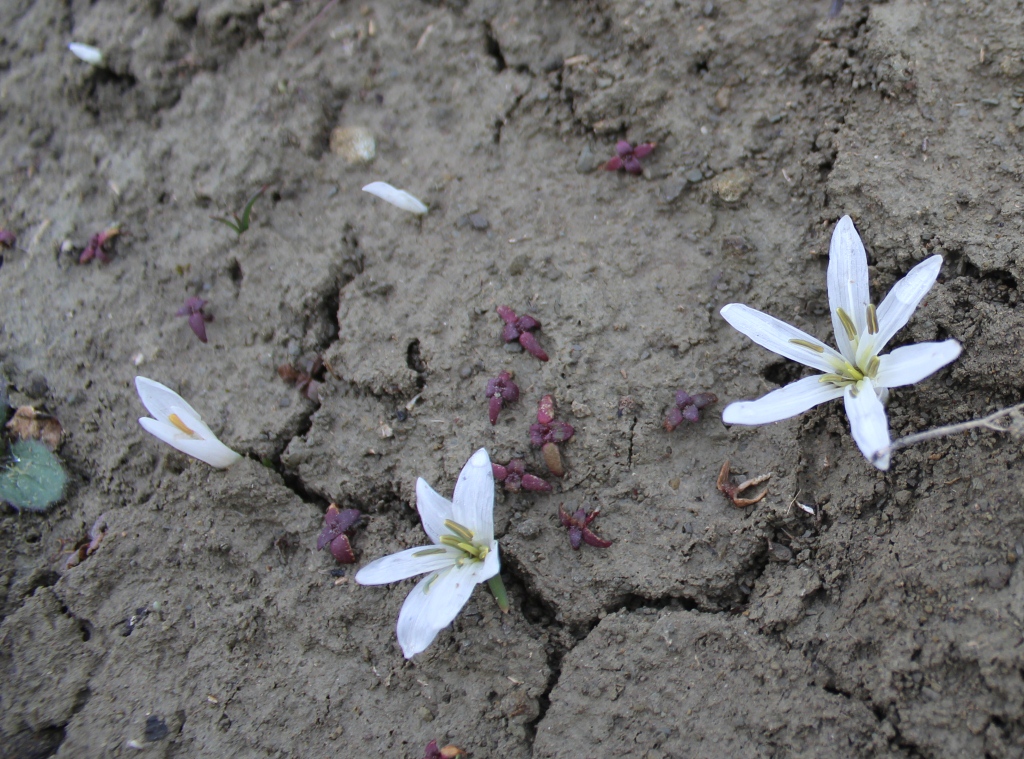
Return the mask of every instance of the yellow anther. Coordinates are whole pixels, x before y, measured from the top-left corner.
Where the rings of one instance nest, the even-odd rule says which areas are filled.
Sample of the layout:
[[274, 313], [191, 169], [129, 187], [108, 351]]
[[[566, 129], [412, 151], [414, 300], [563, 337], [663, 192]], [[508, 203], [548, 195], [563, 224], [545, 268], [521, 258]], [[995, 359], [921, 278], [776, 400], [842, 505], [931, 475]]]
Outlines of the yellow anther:
[[876, 311], [874, 304], [869, 304], [866, 310], [867, 324], [869, 333], [873, 335], [879, 333], [879, 328]]
[[872, 356], [868, 363], [867, 369], [865, 375], [873, 379], [877, 374], [880, 364], [880, 359], [876, 356]]
[[849, 340], [852, 341], [856, 339], [857, 335], [857, 330], [850, 316], [840, 307], [836, 309], [836, 313], [843, 326]]
[[472, 541], [474, 534], [473, 532], [458, 523], [451, 520], [445, 520], [444, 525], [452, 532], [459, 536], [466, 541]]
[[168, 421], [179, 430], [191, 436], [195, 436], [196, 433], [185, 424], [177, 414], [171, 413], [168, 417]]
[[430, 589], [432, 585], [437, 579], [439, 575], [435, 573], [428, 579], [424, 585], [423, 589], [423, 593], [426, 594]]
[[429, 548], [414, 552], [413, 557], [419, 557], [447, 553], [446, 549], [439, 547], [435, 547], [433, 548]]
[[807, 340], [797, 338], [793, 338], [788, 341], [799, 346], [807, 348], [820, 354], [824, 354], [824, 347]]
[[828, 382], [836, 384], [841, 384], [849, 381], [848, 379], [838, 374], [831, 373], [827, 373], [820, 376], [819, 381], [823, 383]]

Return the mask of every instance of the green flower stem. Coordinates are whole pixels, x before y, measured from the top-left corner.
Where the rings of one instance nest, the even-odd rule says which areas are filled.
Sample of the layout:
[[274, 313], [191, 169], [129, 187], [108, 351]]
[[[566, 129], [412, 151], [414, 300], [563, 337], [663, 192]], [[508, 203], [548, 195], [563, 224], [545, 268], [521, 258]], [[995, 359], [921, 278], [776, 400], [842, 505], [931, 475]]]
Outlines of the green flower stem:
[[505, 587], [499, 573], [488, 580], [489, 587], [494, 596], [499, 607], [503, 613], [507, 613], [510, 607]]

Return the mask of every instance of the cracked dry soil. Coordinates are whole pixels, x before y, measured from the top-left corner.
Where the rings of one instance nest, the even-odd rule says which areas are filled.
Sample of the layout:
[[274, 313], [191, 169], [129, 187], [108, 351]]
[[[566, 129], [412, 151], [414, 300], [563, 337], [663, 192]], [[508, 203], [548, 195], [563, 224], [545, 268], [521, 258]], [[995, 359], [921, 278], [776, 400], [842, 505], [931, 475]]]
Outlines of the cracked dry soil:
[[[463, 746], [473, 757], [1019, 757], [1024, 755], [1024, 535], [1020, 441], [988, 432], [935, 441], [896, 454], [890, 473], [874, 472], [853, 446], [840, 403], [761, 429], [724, 428], [718, 414], [727, 401], [758, 396], [800, 373], [728, 328], [716, 312], [724, 302], [743, 301], [830, 340], [825, 287], [827, 240], [837, 217], [852, 214], [868, 248], [877, 296], [926, 255], [944, 254], [941, 279], [896, 343], [955, 337], [965, 345], [961, 359], [920, 385], [894, 392], [889, 408], [894, 435], [967, 419], [1022, 400], [1024, 316], [1017, 289], [1024, 265], [1024, 31], [1019, 2], [851, 2], [830, 22], [824, 0], [476, 0], [319, 3], [266, 0], [9, 0], [0, 6], [0, 221], [19, 235], [18, 248], [0, 251], [0, 364], [12, 400], [56, 413], [70, 435], [61, 452], [73, 480], [66, 500], [46, 514], [0, 514], [0, 756], [98, 756], [151, 756], [420, 756], [430, 738]], [[569, 472], [550, 494], [498, 494], [496, 517], [513, 611], [503, 616], [482, 588], [424, 655], [405, 663], [393, 627], [408, 585], [359, 588], [314, 546], [328, 502], [367, 514], [352, 541], [361, 562], [422, 541], [413, 503], [417, 475], [445, 493], [473, 449], [542, 466], [525, 433], [545, 392], [578, 433], [563, 449]], [[183, 458], [139, 429], [136, 373], [176, 387], [246, 459], [225, 473]], [[501, 345], [501, 303], [540, 318], [547, 364]], [[733, 508], [714, 487], [726, 457], [738, 474], [774, 473], [768, 498], [750, 509]], [[321, 352], [332, 366], [317, 406], [278, 379], [276, 366]], [[557, 506], [602, 508], [598, 529], [614, 546], [570, 551]], [[377, 160], [354, 167], [328, 149], [332, 128], [362, 125], [376, 134]], [[722, 402], [670, 434], [660, 424], [676, 388], [717, 393]], [[641, 178], [595, 170], [621, 139], [658, 142]], [[67, 250], [115, 221], [125, 226], [108, 265], [77, 266]], [[375, 178], [409, 189], [432, 206], [419, 221], [358, 191]], [[501, 370], [513, 371], [523, 396], [489, 425], [483, 388]], [[64, 571], [57, 541], [81, 537], [102, 516], [109, 531], [96, 553]], [[192, 294], [210, 301], [209, 345], [199, 344], [174, 310]], [[208, 218], [237, 209], [263, 183], [252, 228], [239, 238]], [[64, 50], [71, 39], [101, 46], [108, 65], [91, 69]]]

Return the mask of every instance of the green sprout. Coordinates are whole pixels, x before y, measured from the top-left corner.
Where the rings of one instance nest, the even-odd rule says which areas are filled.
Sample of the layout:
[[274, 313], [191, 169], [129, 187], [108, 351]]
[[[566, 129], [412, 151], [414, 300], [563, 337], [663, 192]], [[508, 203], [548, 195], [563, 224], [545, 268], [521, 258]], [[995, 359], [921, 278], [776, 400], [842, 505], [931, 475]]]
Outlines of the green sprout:
[[239, 236], [249, 229], [250, 223], [251, 212], [255, 202], [267, 189], [270, 185], [264, 185], [255, 193], [251, 197], [246, 204], [240, 217], [237, 213], [233, 213], [234, 221], [224, 217], [211, 216], [210, 218], [224, 224], [230, 228]]
[[67, 476], [59, 459], [39, 440], [29, 439], [16, 442], [11, 446], [9, 457], [11, 463], [0, 474], [0, 501], [4, 501], [19, 510], [26, 509], [39, 512], [44, 511], [63, 497]]

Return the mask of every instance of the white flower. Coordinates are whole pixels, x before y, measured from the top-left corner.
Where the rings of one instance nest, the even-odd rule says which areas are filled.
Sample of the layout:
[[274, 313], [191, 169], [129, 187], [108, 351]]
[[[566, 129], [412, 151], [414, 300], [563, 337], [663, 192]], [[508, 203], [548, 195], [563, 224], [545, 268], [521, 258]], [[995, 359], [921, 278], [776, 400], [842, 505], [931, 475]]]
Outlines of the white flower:
[[943, 260], [937, 254], [918, 264], [895, 285], [877, 309], [870, 301], [867, 261], [864, 247], [849, 215], [838, 222], [831, 240], [827, 278], [829, 302], [838, 351], [806, 333], [775, 318], [740, 304], [727, 304], [720, 312], [728, 323], [760, 345], [780, 355], [824, 372], [792, 383], [757, 400], [732, 403], [723, 411], [723, 421], [728, 424], [759, 425], [790, 418], [826, 401], [843, 396], [853, 438], [861, 451], [878, 469], [889, 469], [889, 431], [884, 405], [890, 388], [917, 383], [957, 358], [962, 348], [954, 339], [900, 347], [885, 355], [878, 354], [907, 321], [935, 282]]
[[460, 473], [451, 502], [439, 495], [420, 477], [416, 484], [417, 506], [425, 531], [434, 545], [408, 549], [372, 562], [356, 574], [356, 582], [365, 585], [385, 584], [428, 573], [410, 592], [401, 609], [397, 625], [398, 641], [407, 659], [426, 649], [440, 631], [452, 622], [469, 598], [475, 586], [496, 576], [500, 568], [498, 544], [493, 535], [494, 480], [492, 466], [487, 451], [482, 448], [474, 453]]
[[362, 190], [380, 198], [403, 210], [422, 215], [428, 213], [428, 207], [415, 197], [406, 191], [398, 189], [385, 182], [377, 181], [364, 186]]
[[137, 391], [144, 405], [154, 418], [144, 417], [139, 419], [139, 423], [145, 430], [176, 449], [217, 468], [227, 468], [240, 459], [241, 455], [221, 443], [193, 408], [175, 392], [158, 382], [139, 376], [135, 381]]
[[85, 44], [72, 42], [68, 45], [68, 49], [78, 58], [87, 63], [98, 66], [102, 63], [103, 59], [102, 53], [98, 48]]

